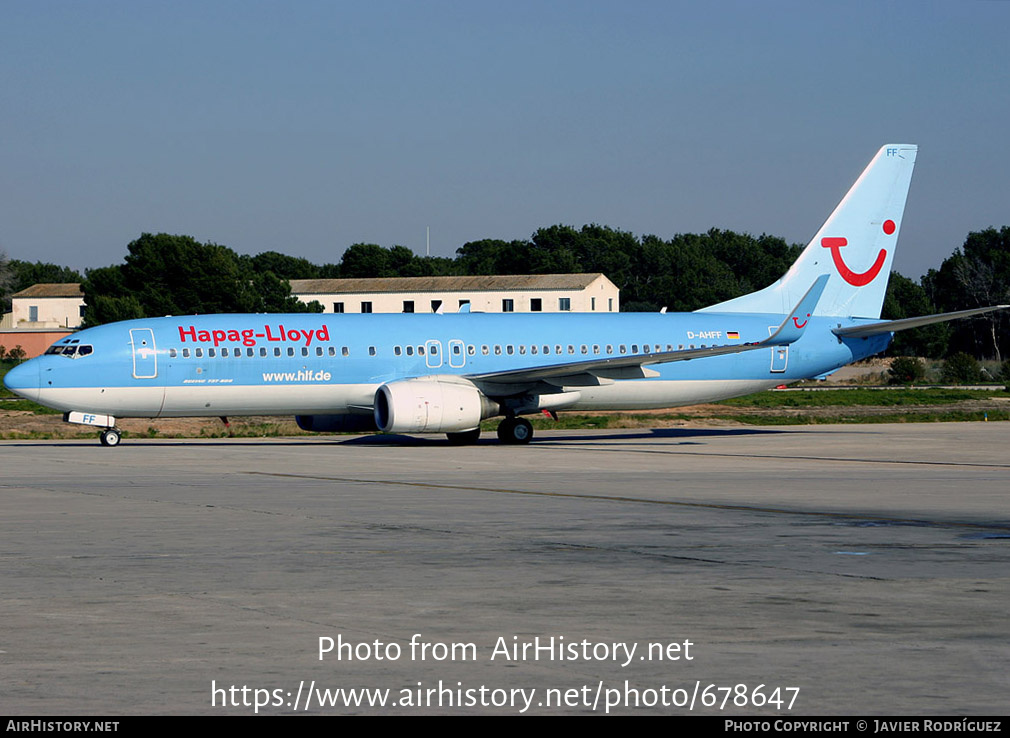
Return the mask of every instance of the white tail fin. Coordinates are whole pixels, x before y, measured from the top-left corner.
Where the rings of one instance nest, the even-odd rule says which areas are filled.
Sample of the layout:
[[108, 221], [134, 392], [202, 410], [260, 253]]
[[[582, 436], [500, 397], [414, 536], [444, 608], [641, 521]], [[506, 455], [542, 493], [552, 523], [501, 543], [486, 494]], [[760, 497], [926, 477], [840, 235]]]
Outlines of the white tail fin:
[[830, 276], [814, 315], [878, 318], [880, 314], [899, 233], [917, 150], [915, 145], [890, 144], [881, 148], [830, 216], [785, 275], [769, 287], [701, 310], [707, 312], [787, 313], [800, 299], [819, 275], [826, 274]]

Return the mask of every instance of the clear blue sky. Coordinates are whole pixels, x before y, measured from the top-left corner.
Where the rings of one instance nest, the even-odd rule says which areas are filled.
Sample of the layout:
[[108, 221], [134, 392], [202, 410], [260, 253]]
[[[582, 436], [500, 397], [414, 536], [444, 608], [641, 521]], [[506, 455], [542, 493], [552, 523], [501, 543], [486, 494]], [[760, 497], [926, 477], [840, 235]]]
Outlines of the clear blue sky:
[[912, 278], [937, 265], [973, 230], [1010, 223], [1010, 45], [1010, 1], [693, 2], [285, 2], [0, 0], [0, 245], [12, 258], [49, 261], [81, 268], [121, 263], [127, 243], [144, 231], [188, 234], [248, 253], [272, 250], [334, 263], [351, 243], [403, 244], [422, 254], [430, 225], [432, 254], [449, 256], [467, 240], [526, 238], [541, 225], [594, 223], [661, 237], [719, 227], [806, 242], [881, 144], [918, 143], [920, 150], [895, 267]]

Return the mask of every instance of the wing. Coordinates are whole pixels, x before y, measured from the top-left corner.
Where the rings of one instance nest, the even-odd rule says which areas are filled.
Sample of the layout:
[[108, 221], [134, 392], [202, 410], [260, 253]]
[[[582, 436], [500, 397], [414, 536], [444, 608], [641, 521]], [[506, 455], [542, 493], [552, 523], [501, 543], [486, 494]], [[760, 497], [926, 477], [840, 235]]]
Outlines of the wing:
[[533, 367], [466, 375], [468, 379], [479, 385], [490, 396], [514, 394], [538, 387], [541, 391], [558, 392], [562, 386], [597, 386], [619, 380], [644, 378], [659, 375], [655, 370], [648, 369], [648, 365], [707, 358], [791, 344], [802, 336], [809, 317], [813, 312], [828, 280], [828, 275], [822, 275], [812, 285], [796, 306], [772, 335], [760, 342], [729, 344], [662, 352], [643, 353], [634, 355], [549, 364]]

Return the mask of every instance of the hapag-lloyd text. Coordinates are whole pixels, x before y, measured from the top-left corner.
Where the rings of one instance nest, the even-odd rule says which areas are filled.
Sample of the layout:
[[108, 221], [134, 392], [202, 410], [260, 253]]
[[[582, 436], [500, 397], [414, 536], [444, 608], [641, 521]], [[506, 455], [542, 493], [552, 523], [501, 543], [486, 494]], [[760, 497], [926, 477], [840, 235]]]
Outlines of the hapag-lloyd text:
[[245, 346], [256, 346], [259, 339], [275, 342], [291, 341], [303, 343], [307, 348], [315, 340], [321, 342], [330, 340], [328, 328], [325, 324], [317, 329], [286, 329], [282, 323], [274, 327], [266, 324], [260, 332], [255, 329], [238, 330], [234, 329], [197, 330], [192, 324], [188, 327], [178, 326], [180, 341], [184, 343], [188, 340], [195, 343], [211, 343], [215, 346], [225, 343], [240, 343]]

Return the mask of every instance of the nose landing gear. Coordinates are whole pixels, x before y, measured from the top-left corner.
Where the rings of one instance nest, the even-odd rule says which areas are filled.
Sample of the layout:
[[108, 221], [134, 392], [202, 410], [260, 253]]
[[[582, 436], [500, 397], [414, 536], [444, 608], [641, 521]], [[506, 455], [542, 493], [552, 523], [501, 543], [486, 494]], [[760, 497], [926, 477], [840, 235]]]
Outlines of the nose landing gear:
[[116, 446], [120, 443], [121, 437], [121, 433], [119, 429], [115, 428], [108, 428], [102, 432], [100, 436], [100, 441], [103, 446], [112, 447]]

